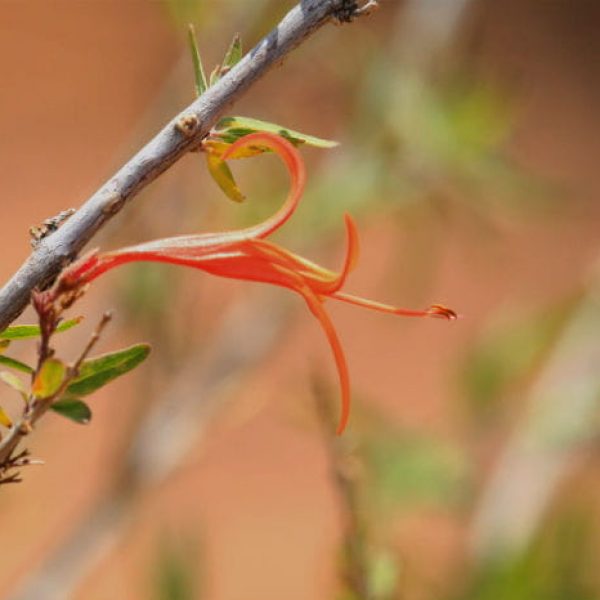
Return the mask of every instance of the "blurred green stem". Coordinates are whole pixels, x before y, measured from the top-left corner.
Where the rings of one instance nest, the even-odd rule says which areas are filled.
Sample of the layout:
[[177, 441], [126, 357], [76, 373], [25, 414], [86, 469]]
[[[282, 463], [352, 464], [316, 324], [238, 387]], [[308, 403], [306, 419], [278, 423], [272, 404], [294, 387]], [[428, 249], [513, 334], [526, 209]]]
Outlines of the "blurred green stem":
[[370, 584], [369, 569], [368, 535], [366, 526], [361, 516], [358, 482], [358, 462], [352, 451], [352, 441], [347, 431], [343, 437], [331, 435], [336, 428], [336, 418], [331, 397], [324, 385], [316, 376], [313, 380], [313, 390], [316, 400], [317, 412], [329, 461], [331, 479], [336, 489], [344, 524], [342, 576], [351, 600], [374, 600]]

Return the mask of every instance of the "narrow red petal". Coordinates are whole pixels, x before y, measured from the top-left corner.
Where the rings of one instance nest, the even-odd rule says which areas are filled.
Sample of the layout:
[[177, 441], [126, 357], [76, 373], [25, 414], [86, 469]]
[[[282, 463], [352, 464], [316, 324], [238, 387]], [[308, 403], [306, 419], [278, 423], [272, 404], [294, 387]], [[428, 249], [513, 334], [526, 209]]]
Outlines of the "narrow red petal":
[[354, 268], [357, 262], [359, 253], [359, 239], [356, 224], [350, 215], [346, 214], [344, 218], [347, 239], [346, 246], [346, 253], [343, 266], [340, 273], [324, 293], [330, 295], [341, 289], [345, 283], [349, 274]]
[[339, 423], [336, 431], [337, 435], [341, 435], [344, 431], [348, 423], [350, 412], [351, 397], [349, 371], [341, 343], [332, 322], [321, 301], [307, 288], [297, 290], [305, 299], [311, 311], [319, 321], [325, 333], [334, 356], [339, 378], [341, 394], [341, 411]]
[[447, 320], [454, 320], [458, 318], [457, 314], [451, 309], [439, 304], [434, 304], [424, 310], [417, 310], [407, 309], [385, 304], [355, 296], [340, 292], [335, 292], [331, 297], [344, 302], [381, 312], [402, 316], [415, 317], [426, 317], [443, 318]]
[[306, 180], [306, 170], [302, 156], [291, 142], [280, 136], [269, 132], [257, 132], [242, 137], [229, 147], [222, 157], [224, 161], [234, 153], [241, 148], [256, 145], [268, 147], [280, 157], [286, 166], [291, 180], [291, 186], [287, 199], [281, 208], [271, 217], [259, 224], [241, 231], [248, 237], [261, 239], [267, 237], [285, 223], [293, 214], [304, 191]]

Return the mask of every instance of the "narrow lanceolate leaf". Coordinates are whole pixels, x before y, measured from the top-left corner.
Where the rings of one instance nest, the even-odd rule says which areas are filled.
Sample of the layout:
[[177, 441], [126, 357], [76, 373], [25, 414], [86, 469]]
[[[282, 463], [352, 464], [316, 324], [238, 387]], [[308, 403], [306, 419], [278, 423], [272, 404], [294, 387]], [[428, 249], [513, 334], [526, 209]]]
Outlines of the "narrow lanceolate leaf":
[[19, 393], [22, 397], [24, 401], [28, 401], [27, 400], [29, 393], [27, 388], [21, 379], [12, 373], [3, 370], [0, 374], [0, 380], [6, 384]]
[[66, 398], [53, 403], [50, 408], [55, 412], [79, 424], [86, 424], [90, 422], [92, 417], [92, 411], [86, 403], [78, 399], [70, 398]]
[[240, 35], [236, 33], [225, 55], [222, 65], [222, 71], [230, 70], [234, 65], [238, 63], [242, 56], [242, 47]]
[[4, 427], [11, 428], [12, 426], [12, 421], [8, 415], [1, 406], [0, 408], [0, 425], [3, 425]]
[[[0, 339], [8, 340], [25, 339], [39, 337], [41, 333], [39, 325], [18, 325], [9, 327], [0, 333]], [[63, 322], [57, 327], [56, 332], [64, 332], [79, 324], [84, 318], [80, 316]]]
[[[224, 142], [231, 143], [242, 137], [254, 132], [267, 132], [279, 135], [287, 139], [297, 146], [303, 144], [320, 148], [331, 148], [337, 146], [338, 142], [324, 139], [302, 133], [282, 126], [277, 124], [246, 117], [238, 116], [230, 116], [221, 118], [215, 127], [215, 132]], [[234, 154], [230, 158], [240, 158], [243, 156], [237, 156]]]
[[243, 202], [246, 198], [237, 185], [228, 164], [215, 154], [211, 152], [206, 152], [207, 169], [214, 180], [225, 194], [229, 198], [237, 202]]
[[188, 29], [188, 37], [194, 70], [195, 81], [195, 85], [197, 96], [199, 96], [205, 92], [207, 88], [207, 81], [197, 43], [194, 25], [189, 24]]
[[1, 365], [29, 374], [33, 373], [33, 368], [26, 364], [13, 358], [4, 355], [0, 355], [0, 365]]
[[79, 374], [67, 388], [67, 395], [72, 396], [84, 396], [90, 394], [116, 378], [130, 371], [146, 359], [150, 351], [150, 346], [146, 344], [138, 344], [123, 350], [99, 356], [83, 362]]
[[61, 361], [54, 358], [49, 358], [43, 363], [34, 380], [32, 387], [32, 393], [35, 398], [47, 398], [51, 397], [58, 392], [65, 379], [66, 373], [66, 365]]

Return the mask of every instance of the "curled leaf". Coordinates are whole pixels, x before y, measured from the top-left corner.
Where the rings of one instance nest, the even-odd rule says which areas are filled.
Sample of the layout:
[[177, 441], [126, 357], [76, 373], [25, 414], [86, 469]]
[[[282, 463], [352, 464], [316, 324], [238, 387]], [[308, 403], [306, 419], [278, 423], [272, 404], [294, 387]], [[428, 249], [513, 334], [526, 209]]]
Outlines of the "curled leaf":
[[213, 179], [228, 198], [240, 203], [244, 201], [245, 197], [236, 183], [232, 173], [227, 163], [221, 159], [218, 155], [212, 152], [206, 152], [206, 160], [208, 170]]

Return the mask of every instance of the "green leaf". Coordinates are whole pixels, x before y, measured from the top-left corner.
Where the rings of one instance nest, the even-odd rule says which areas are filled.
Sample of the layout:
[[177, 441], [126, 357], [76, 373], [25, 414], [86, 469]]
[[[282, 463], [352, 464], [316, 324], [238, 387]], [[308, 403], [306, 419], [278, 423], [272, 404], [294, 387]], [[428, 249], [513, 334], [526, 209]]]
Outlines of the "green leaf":
[[146, 344], [138, 344], [116, 352], [99, 356], [83, 362], [79, 374], [67, 388], [67, 394], [74, 396], [83, 396], [88, 395], [105, 385], [114, 379], [130, 371], [146, 359], [150, 351], [150, 346]]
[[18, 360], [4, 355], [0, 355], [0, 365], [2, 365], [25, 373], [32, 374], [34, 370], [28, 365]]
[[264, 131], [277, 134], [289, 140], [295, 145], [307, 144], [307, 145], [320, 148], [331, 148], [337, 146], [338, 142], [324, 139], [309, 135], [284, 127], [280, 125], [251, 118], [239, 116], [228, 116], [220, 119], [215, 128], [218, 135], [224, 142], [233, 143], [238, 139], [253, 132]]
[[8, 415], [1, 406], [0, 408], [0, 424], [8, 428], [12, 428], [12, 421]]
[[35, 398], [49, 398], [58, 392], [65, 379], [66, 373], [66, 365], [61, 361], [54, 358], [49, 358], [43, 363], [34, 380], [32, 387], [32, 393]]
[[55, 412], [80, 424], [86, 424], [90, 422], [92, 417], [92, 411], [86, 403], [81, 400], [73, 398], [64, 398], [52, 404], [50, 408]]
[[[9, 327], [0, 333], [0, 339], [9, 340], [34, 338], [41, 336], [41, 331], [39, 325], [18, 325]], [[63, 322], [57, 327], [56, 332], [64, 332], [79, 324], [84, 318], [80, 316]]]
[[233, 175], [227, 163], [218, 156], [210, 152], [206, 152], [207, 169], [214, 180], [225, 194], [229, 198], [237, 202], [243, 202], [245, 197], [234, 180]]
[[193, 24], [188, 24], [188, 39], [193, 62], [195, 81], [195, 85], [197, 96], [202, 95], [208, 87], [202, 61], [197, 44], [195, 29]]
[[12, 373], [4, 371], [0, 372], [0, 380], [12, 388], [20, 394], [26, 402], [29, 394], [29, 393], [27, 388], [21, 379]]
[[238, 63], [242, 56], [242, 47], [240, 35], [236, 33], [225, 55], [222, 65], [221, 71], [223, 72], [231, 69], [234, 65]]

